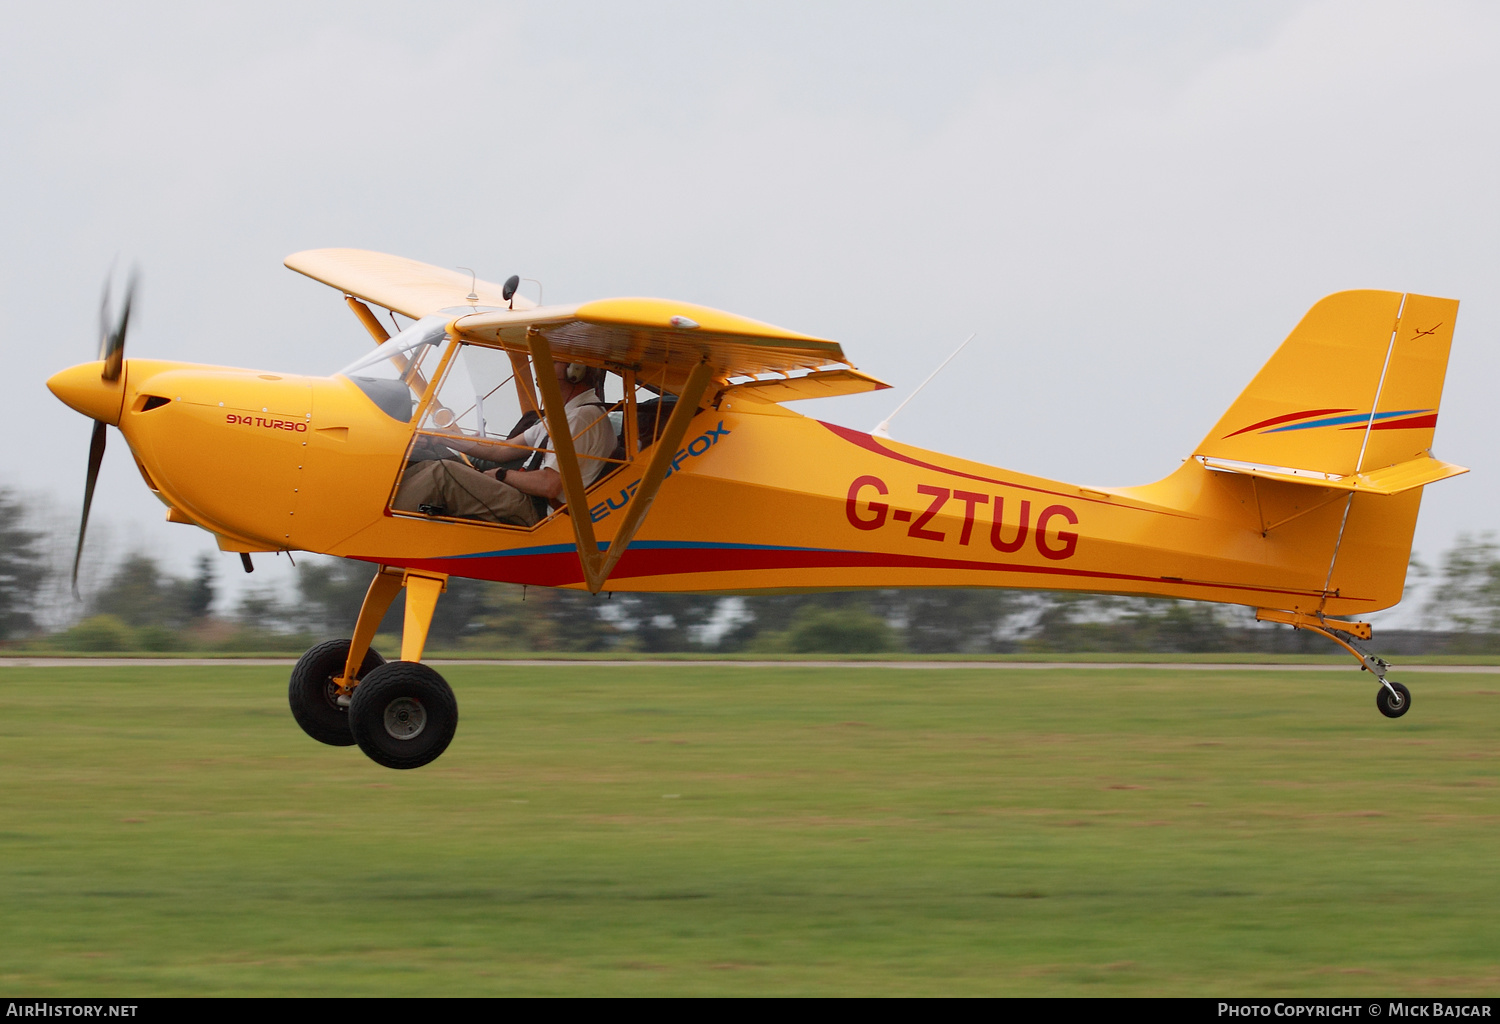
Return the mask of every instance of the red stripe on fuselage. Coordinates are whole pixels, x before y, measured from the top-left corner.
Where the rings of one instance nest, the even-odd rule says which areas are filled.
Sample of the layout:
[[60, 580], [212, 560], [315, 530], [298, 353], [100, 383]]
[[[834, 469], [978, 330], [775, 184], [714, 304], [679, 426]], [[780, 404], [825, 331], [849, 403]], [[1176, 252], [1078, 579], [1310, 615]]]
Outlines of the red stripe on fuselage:
[[[1151, 576], [1015, 563], [996, 563], [879, 552], [800, 549], [692, 548], [628, 550], [612, 574], [612, 579], [725, 572], [809, 568], [920, 568], [1000, 572], [1036, 576], [1154, 584], [1167, 582], [1214, 590], [1233, 590], [1302, 597], [1322, 597], [1322, 592], [1228, 583], [1171, 579]], [[382, 564], [520, 584], [553, 587], [575, 585], [584, 580], [575, 552], [559, 552], [546, 554], [484, 558], [395, 560], [379, 559]], [[1344, 600], [1365, 601], [1371, 599], [1344, 597]]]

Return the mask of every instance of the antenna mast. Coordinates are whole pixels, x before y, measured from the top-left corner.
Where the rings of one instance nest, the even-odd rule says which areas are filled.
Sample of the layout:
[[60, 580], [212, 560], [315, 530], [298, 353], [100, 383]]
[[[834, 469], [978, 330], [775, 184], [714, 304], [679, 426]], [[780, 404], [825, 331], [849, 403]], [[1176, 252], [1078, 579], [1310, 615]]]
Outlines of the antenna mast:
[[976, 332], [972, 332], [969, 336], [904, 400], [897, 406], [895, 410], [871, 431], [872, 435], [884, 438], [890, 438], [888, 427], [892, 419], [951, 362], [975, 336]]

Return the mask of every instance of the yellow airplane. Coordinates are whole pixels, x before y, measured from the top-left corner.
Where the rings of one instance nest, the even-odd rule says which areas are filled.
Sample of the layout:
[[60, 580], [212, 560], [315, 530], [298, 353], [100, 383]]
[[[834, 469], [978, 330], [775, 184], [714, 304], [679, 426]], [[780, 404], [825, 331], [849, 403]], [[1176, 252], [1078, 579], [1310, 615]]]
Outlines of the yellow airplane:
[[[122, 432], [148, 488], [166, 504], [168, 521], [200, 526], [251, 567], [252, 552], [313, 551], [379, 565], [350, 638], [314, 646], [292, 671], [289, 702], [303, 730], [328, 745], [353, 745], [388, 768], [415, 768], [436, 759], [453, 739], [458, 713], [451, 687], [421, 660], [433, 610], [450, 576], [589, 590], [722, 592], [903, 587], [1016, 587], [1158, 596], [1252, 606], [1259, 619], [1315, 631], [1339, 643], [1379, 678], [1378, 710], [1396, 718], [1410, 707], [1408, 688], [1386, 678], [1387, 663], [1355, 647], [1372, 629], [1355, 618], [1399, 602], [1423, 486], [1466, 471], [1430, 455], [1458, 302], [1390, 291], [1344, 291], [1318, 301], [1180, 468], [1159, 482], [1137, 487], [1082, 487], [996, 468], [803, 416], [786, 403], [888, 387], [851, 366], [838, 344], [695, 304], [640, 297], [547, 307], [470, 275], [371, 251], [332, 249], [294, 253], [285, 265], [339, 291], [378, 345], [336, 375], [317, 377], [122, 357], [130, 298], [116, 327], [104, 326], [100, 360], [58, 372], [47, 384], [64, 403], [95, 420], [79, 541], [80, 552], [108, 424]], [[402, 587], [407, 592], [400, 660], [388, 663], [370, 647], [377, 625]], [[503, 514], [486, 503], [504, 475], [526, 498]], [[424, 494], [436, 472], [465, 491]], [[370, 306], [388, 310], [390, 333]]]

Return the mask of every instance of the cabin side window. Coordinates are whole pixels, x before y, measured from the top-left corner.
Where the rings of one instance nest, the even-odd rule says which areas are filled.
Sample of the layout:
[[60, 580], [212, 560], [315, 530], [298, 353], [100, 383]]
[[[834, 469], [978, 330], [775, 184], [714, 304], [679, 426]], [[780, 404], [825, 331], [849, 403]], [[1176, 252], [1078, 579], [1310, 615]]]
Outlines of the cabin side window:
[[[441, 378], [423, 410], [391, 504], [393, 513], [515, 527], [533, 527], [561, 508], [561, 496], [526, 493], [537, 487], [538, 471], [557, 468], [557, 455], [543, 418], [536, 411], [542, 399], [527, 357], [501, 349], [464, 343], [442, 361]], [[575, 363], [549, 368], [567, 397], [566, 412], [585, 487], [591, 487], [630, 462], [638, 445], [636, 390], [632, 373]], [[519, 474], [515, 481], [496, 480], [496, 470]]]

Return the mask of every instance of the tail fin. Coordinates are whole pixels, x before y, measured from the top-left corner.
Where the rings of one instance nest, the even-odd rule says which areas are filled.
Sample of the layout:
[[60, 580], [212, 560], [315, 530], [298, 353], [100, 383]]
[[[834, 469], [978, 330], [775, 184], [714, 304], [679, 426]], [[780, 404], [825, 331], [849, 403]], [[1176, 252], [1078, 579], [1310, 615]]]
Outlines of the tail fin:
[[1327, 296], [1310, 310], [1195, 451], [1194, 456], [1343, 476], [1384, 468], [1425, 455], [1432, 445], [1458, 301], [1385, 291], [1349, 291]]
[[1279, 552], [1289, 565], [1315, 574], [1324, 596], [1302, 612], [1362, 615], [1400, 601], [1423, 485], [1465, 471], [1430, 456], [1458, 303], [1454, 300], [1383, 291], [1348, 291], [1323, 298], [1305, 316], [1193, 454], [1209, 471], [1260, 478], [1259, 490], [1245, 487], [1247, 506], [1257, 508], [1268, 553]]

